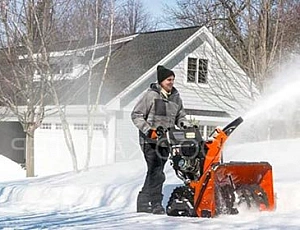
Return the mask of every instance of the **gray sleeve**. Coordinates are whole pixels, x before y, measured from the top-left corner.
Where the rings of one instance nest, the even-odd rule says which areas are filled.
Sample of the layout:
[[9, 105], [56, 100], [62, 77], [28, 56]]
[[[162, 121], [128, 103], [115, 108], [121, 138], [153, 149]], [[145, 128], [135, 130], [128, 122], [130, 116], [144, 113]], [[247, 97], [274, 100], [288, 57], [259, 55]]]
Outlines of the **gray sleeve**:
[[146, 135], [148, 135], [147, 134], [151, 127], [150, 126], [147, 122], [147, 119], [152, 103], [149, 97], [149, 93], [147, 91], [143, 96], [137, 103], [134, 108], [131, 114], [131, 118], [134, 124], [140, 131]]
[[182, 123], [184, 126], [188, 126], [186, 127], [190, 126], [190, 124], [186, 118], [186, 114], [184, 109], [183, 106], [181, 98], [179, 101], [179, 109], [177, 113], [176, 120], [176, 124], [178, 127], [182, 127]]

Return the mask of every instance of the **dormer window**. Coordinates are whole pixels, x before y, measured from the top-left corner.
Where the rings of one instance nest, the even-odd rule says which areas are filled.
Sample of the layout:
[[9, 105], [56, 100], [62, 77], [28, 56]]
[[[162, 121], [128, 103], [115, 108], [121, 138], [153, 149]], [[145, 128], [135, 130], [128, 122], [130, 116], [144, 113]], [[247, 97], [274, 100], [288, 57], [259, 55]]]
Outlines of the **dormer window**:
[[52, 74], [63, 74], [72, 73], [73, 71], [73, 65], [72, 61], [70, 61], [66, 63], [62, 62], [63, 63], [54, 63], [50, 64], [50, 66]]
[[55, 63], [51, 63], [53, 64], [50, 64], [51, 74], [60, 74], [61, 73], [61, 69], [59, 65]]
[[189, 56], [188, 61], [187, 78], [187, 82], [191, 82], [196, 83], [205, 84], [207, 83], [208, 67], [208, 60], [206, 59], [194, 58], [190, 58]]
[[73, 71], [73, 63], [74, 62], [70, 61], [67, 63], [63, 66], [62, 67], [62, 71], [61, 69], [62, 74], [72, 73]]

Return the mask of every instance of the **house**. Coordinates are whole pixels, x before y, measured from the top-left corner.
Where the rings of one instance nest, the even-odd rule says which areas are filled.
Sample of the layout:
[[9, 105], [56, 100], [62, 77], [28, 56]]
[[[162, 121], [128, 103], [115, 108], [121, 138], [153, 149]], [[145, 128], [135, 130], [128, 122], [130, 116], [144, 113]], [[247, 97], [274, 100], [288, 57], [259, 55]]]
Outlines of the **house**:
[[[85, 158], [86, 150], [86, 139], [87, 119], [86, 112], [88, 65], [93, 68], [93, 95], [96, 95], [98, 87], [103, 79], [103, 86], [101, 91], [100, 102], [95, 118], [94, 137], [92, 148], [91, 166], [109, 164], [114, 162], [134, 159], [142, 157], [138, 142], [138, 132], [131, 122], [130, 115], [134, 105], [145, 90], [149, 87], [150, 83], [156, 81], [156, 65], [163, 65], [173, 70], [176, 76], [175, 81], [175, 86], [180, 92], [189, 119], [199, 123], [204, 139], [212, 132], [215, 127], [225, 125], [234, 118], [242, 114], [258, 93], [252, 82], [229, 54], [206, 27], [190, 27], [137, 34], [113, 40], [112, 44], [108, 42], [95, 45], [88, 43], [84, 46], [68, 48], [68, 53], [62, 48], [53, 51], [51, 56], [56, 69], [58, 75], [68, 75], [70, 83], [61, 96], [67, 104], [67, 117], [72, 130], [73, 138], [79, 163], [82, 167]], [[39, 161], [48, 161], [48, 173], [53, 173], [72, 169], [70, 157], [64, 141], [61, 122], [57, 113], [46, 117], [35, 135], [35, 171], [39, 176]], [[56, 161], [65, 161], [67, 165], [63, 169], [56, 166]]]

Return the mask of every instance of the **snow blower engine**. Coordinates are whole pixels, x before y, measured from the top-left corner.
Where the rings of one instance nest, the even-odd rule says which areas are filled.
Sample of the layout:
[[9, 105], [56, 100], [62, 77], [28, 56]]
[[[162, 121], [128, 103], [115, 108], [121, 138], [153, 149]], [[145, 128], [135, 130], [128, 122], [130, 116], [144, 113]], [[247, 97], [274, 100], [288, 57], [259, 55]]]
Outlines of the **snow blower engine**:
[[185, 127], [182, 129], [170, 128], [166, 130], [162, 130], [158, 129], [159, 142], [168, 146], [170, 155], [171, 164], [176, 174], [185, 184], [174, 189], [169, 199], [166, 209], [167, 215], [174, 216], [207, 217], [213, 217], [223, 214], [238, 214], [240, 208], [256, 209], [262, 211], [271, 211], [275, 209], [272, 172], [272, 166], [267, 162], [230, 162], [226, 163], [222, 162], [222, 148], [228, 136], [244, 121], [240, 116], [222, 129], [217, 127], [207, 142], [203, 140], [198, 127]]

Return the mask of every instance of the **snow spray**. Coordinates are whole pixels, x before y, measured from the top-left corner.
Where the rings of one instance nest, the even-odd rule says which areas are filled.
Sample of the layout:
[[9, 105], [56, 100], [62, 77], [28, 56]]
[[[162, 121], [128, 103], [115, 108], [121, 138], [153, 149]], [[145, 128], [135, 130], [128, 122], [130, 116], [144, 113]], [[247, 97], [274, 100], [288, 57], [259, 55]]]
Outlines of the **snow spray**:
[[298, 98], [300, 94], [300, 71], [299, 73], [299, 79], [295, 81], [293, 81], [284, 86], [279, 90], [273, 94], [269, 95], [261, 100], [257, 106], [252, 110], [245, 114], [243, 118], [246, 119], [250, 119], [253, 117], [263, 114], [267, 111], [269, 111], [277, 105], [287, 102], [289, 105], [288, 100], [294, 100]]
[[283, 66], [283, 71], [278, 72], [274, 77], [271, 83], [267, 86], [264, 94], [257, 102], [256, 106], [242, 117], [245, 119], [251, 119], [251, 118], [263, 115], [267, 112], [271, 112], [274, 110], [276, 110], [278, 105], [282, 105], [289, 106], [299, 99], [300, 99], [300, 56], [298, 58], [287, 64]]
[[244, 122], [233, 136], [234, 141], [261, 141], [275, 138], [280, 139], [290, 135], [295, 131], [295, 125], [300, 119], [299, 115], [300, 113], [300, 56], [284, 66], [282, 71], [278, 71], [278, 73], [273, 76], [272, 80], [265, 89], [265, 91], [255, 103], [249, 111], [242, 115]]

